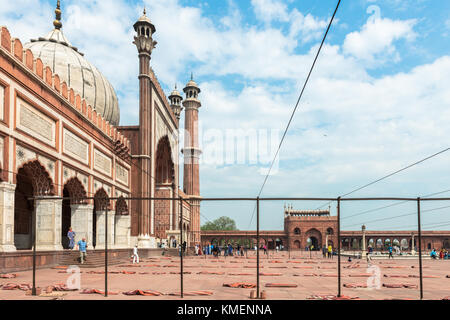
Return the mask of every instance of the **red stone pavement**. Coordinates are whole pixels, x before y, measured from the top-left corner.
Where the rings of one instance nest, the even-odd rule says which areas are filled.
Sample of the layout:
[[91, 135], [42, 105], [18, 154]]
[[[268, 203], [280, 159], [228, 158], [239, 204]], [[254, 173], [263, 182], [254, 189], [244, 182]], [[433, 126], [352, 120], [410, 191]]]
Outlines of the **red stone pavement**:
[[[311, 258], [308, 252], [290, 253], [290, 259], [285, 251], [281, 253], [271, 253], [270, 257], [261, 254], [261, 273], [280, 274], [276, 275], [260, 276], [261, 289], [266, 291], [268, 299], [295, 300], [309, 299], [313, 295], [337, 295], [337, 257], [330, 259], [324, 259], [315, 252]], [[120, 293], [107, 297], [97, 294], [82, 294], [78, 291], [64, 292], [66, 294], [58, 299], [73, 300], [135, 299], [167, 300], [180, 299], [180, 297], [166, 294], [180, 291], [179, 257], [159, 257], [145, 259], [137, 266], [126, 266], [129, 262], [116, 266], [109, 266], [109, 271], [131, 271], [137, 274], [110, 274], [108, 278], [109, 291]], [[185, 296], [185, 300], [195, 299], [236, 300], [249, 299], [251, 289], [222, 287], [224, 283], [243, 282], [256, 284], [256, 263], [254, 252], [250, 252], [248, 257], [224, 257], [214, 258], [210, 256], [188, 257], [184, 259], [184, 271], [192, 273], [184, 275], [184, 292], [204, 290], [213, 292], [212, 296]], [[379, 271], [381, 284], [404, 284], [419, 285], [418, 260], [404, 260], [397, 258], [393, 260], [373, 260], [374, 269]], [[450, 295], [450, 273], [450, 260], [423, 260], [424, 276], [432, 276], [423, 280], [424, 290], [424, 299], [441, 299]], [[342, 295], [364, 299], [419, 299], [419, 288], [387, 288], [382, 286], [381, 288], [342, 288]], [[355, 259], [350, 264], [346, 258], [342, 258], [342, 284], [367, 284], [369, 271], [366, 261]], [[60, 283], [65, 283], [70, 275], [59, 269], [37, 269], [36, 286], [43, 288]], [[81, 268], [81, 289], [94, 288], [104, 291], [104, 274], [88, 274], [89, 271], [101, 271], [105, 268], [86, 269]], [[54, 299], [51, 297], [36, 297], [28, 296], [22, 290], [0, 290], [0, 300]], [[25, 283], [32, 284], [32, 271], [17, 272], [17, 279], [0, 279], [0, 286], [9, 283], [20, 284]], [[136, 289], [157, 291], [165, 294], [161, 296], [125, 296], [122, 292]], [[297, 284], [297, 288], [266, 288], [265, 283]], [[205, 271], [225, 274], [198, 274]], [[247, 273], [252, 275], [230, 275], [237, 273]], [[384, 275], [395, 276], [401, 277], [385, 277]]]

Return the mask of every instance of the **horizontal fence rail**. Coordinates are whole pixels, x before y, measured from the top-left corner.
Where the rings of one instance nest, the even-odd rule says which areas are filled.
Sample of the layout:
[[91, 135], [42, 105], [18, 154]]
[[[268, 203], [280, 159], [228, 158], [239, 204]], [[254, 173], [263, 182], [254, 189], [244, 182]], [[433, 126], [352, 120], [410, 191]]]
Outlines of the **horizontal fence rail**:
[[[342, 238], [341, 235], [341, 205], [343, 201], [401, 201], [406, 202], [413, 201], [417, 203], [417, 210], [419, 254], [420, 292], [420, 299], [423, 299], [422, 241], [421, 218], [421, 212], [420, 203], [423, 201], [450, 201], [449, 197], [430, 198], [410, 197], [373, 197], [345, 198], [339, 197], [335, 198], [331, 197], [239, 197], [192, 197], [188, 196], [184, 197], [177, 197], [77, 197], [76, 201], [99, 200], [115, 201], [120, 199], [127, 201], [147, 201], [162, 200], [179, 201], [179, 223], [182, 224], [183, 214], [183, 202], [197, 201], [201, 202], [214, 201], [248, 201], [255, 202], [256, 206], [257, 219], [256, 228], [256, 238], [257, 246], [256, 250], [257, 264], [256, 277], [257, 281], [256, 294], [256, 298], [261, 298], [260, 291], [260, 239], [264, 231], [260, 233], [260, 201], [329, 201], [336, 202], [337, 208], [337, 233], [338, 241], [337, 246], [338, 250], [337, 254], [338, 262], [338, 281], [337, 296], [342, 297], [341, 286], [341, 245]], [[181, 239], [179, 251], [180, 261], [180, 297], [184, 298], [184, 267], [183, 258], [186, 248], [183, 244], [183, 228], [180, 228], [180, 239]], [[105, 246], [104, 250], [105, 254], [105, 296], [108, 296], [108, 249], [108, 214], [106, 214], [105, 221]], [[33, 248], [33, 272], [32, 295], [36, 295], [36, 232], [35, 231], [32, 236]], [[34, 201], [47, 199], [64, 200], [72, 200], [76, 198], [72, 197], [45, 196], [35, 196], [27, 199]], [[253, 234], [253, 231], [240, 231], [244, 234]], [[36, 231], [36, 219], [34, 216], [34, 230]], [[290, 247], [289, 249], [289, 258], [290, 256]], [[104, 209], [108, 210], [108, 206]]]

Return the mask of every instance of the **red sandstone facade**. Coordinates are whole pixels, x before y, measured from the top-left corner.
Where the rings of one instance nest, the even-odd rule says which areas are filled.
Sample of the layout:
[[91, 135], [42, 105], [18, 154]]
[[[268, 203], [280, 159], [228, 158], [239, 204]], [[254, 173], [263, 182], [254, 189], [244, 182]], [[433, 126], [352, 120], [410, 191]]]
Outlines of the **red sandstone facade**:
[[[113, 88], [100, 72], [86, 60], [76, 47], [72, 46], [62, 32], [60, 4], [58, 0], [54, 29], [48, 35], [24, 44], [18, 39], [12, 37], [6, 27], [0, 27], [0, 253], [32, 249], [31, 236], [36, 233], [38, 251], [53, 252], [67, 247], [67, 231], [71, 225], [76, 233], [76, 242], [85, 236], [89, 249], [105, 247], [104, 222], [108, 221], [108, 245], [110, 249], [126, 249], [138, 244], [140, 248], [156, 248], [158, 243], [165, 242], [170, 245], [182, 235], [190, 247], [200, 240], [199, 176], [197, 127], [200, 90], [192, 79], [185, 87], [186, 100], [175, 90], [168, 100], [150, 66], [151, 54], [157, 42], [152, 39], [156, 29], [145, 13], [134, 25], [136, 34], [134, 43], [138, 49], [139, 69], [139, 126], [119, 126], [118, 101]], [[186, 145], [184, 193], [179, 187], [179, 120], [182, 109], [181, 102], [186, 108], [186, 129], [193, 138]], [[179, 200], [128, 200], [129, 197], [167, 197], [184, 199], [182, 216]], [[32, 215], [37, 217], [37, 228], [33, 230]], [[29, 200], [37, 195], [43, 200]], [[55, 72], [56, 68], [65, 74]], [[92, 107], [88, 101], [95, 101]]]

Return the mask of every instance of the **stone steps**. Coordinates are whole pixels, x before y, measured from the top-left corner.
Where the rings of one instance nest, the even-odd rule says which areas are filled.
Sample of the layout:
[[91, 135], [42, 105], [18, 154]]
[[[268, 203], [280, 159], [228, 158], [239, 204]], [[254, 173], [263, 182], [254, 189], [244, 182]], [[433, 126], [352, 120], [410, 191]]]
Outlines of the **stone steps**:
[[[105, 262], [104, 250], [88, 250], [86, 260], [82, 265], [79, 260], [80, 255], [78, 251], [69, 251], [64, 253], [60, 260], [59, 265], [63, 266], [76, 265], [83, 268], [94, 268], [104, 266]], [[114, 265], [121, 264], [128, 261], [129, 259], [117, 256], [113, 252], [108, 254], [108, 265]]]

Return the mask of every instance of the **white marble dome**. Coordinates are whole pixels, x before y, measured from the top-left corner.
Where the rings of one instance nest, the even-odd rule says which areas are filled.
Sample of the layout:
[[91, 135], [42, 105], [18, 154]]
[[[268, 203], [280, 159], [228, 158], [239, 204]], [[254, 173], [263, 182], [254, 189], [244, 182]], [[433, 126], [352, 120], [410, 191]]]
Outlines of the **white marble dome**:
[[40, 58], [43, 62], [51, 68], [53, 73], [59, 76], [61, 82], [65, 81], [69, 88], [71, 88], [77, 93], [99, 114], [113, 125], [119, 125], [120, 114], [117, 96], [114, 89], [108, 80], [102, 74], [99, 70], [85, 59], [83, 54], [79, 52], [77, 48], [72, 46], [63, 33], [61, 29], [56, 28], [46, 36], [25, 44], [24, 48], [32, 51], [35, 58]]

